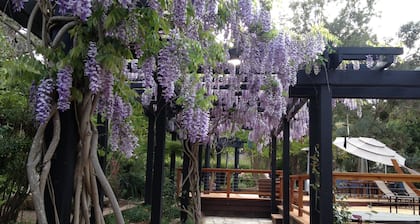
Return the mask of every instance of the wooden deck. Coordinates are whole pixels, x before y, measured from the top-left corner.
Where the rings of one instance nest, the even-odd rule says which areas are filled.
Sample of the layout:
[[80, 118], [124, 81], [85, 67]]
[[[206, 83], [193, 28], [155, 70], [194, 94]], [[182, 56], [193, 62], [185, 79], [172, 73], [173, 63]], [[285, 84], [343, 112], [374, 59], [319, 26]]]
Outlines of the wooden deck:
[[[204, 215], [210, 216], [243, 217], [255, 218], [259, 217], [264, 218], [271, 218], [271, 199], [267, 192], [272, 187], [262, 186], [257, 186], [262, 174], [266, 177], [271, 172], [268, 170], [244, 170], [222, 169], [209, 169], [203, 168], [203, 173], [207, 173], [207, 178], [203, 178], [207, 183], [207, 188], [202, 191], [202, 211]], [[396, 203], [387, 201], [379, 191], [371, 186], [372, 180], [380, 180], [392, 182], [402, 181], [416, 183], [420, 183], [420, 175], [400, 174], [333, 173], [334, 183], [339, 180], [343, 180], [357, 183], [356, 188], [337, 188], [336, 193], [346, 195], [345, 201], [350, 211], [356, 214], [365, 214], [363, 217], [366, 220], [373, 217], [379, 220], [392, 219], [401, 219], [400, 222], [410, 220], [408, 223], [420, 223], [420, 203], [418, 199], [412, 204], [405, 202], [400, 202]], [[304, 186], [304, 181], [308, 179], [308, 175], [292, 175], [290, 178], [290, 218], [296, 223], [309, 223], [309, 198], [303, 190]], [[277, 175], [276, 200], [278, 205], [282, 204], [282, 183], [282, 175], [281, 170]], [[180, 185], [182, 178], [179, 171], [177, 183], [178, 191], [180, 193]], [[394, 220], [389, 220], [389, 223], [398, 223]], [[398, 215], [394, 207], [394, 206], [398, 206]], [[283, 209], [279, 206], [279, 213]], [[379, 214], [374, 216], [366, 214]], [[375, 221], [373, 218], [369, 221]], [[261, 189], [263, 193], [259, 192]]]
[[268, 218], [271, 216], [270, 199], [262, 198], [238, 198], [232, 197], [228, 198], [222, 197], [202, 197], [201, 202], [202, 207], [202, 211], [205, 216], [237, 217], [258, 218]]
[[[270, 198], [261, 198], [256, 194], [231, 194], [228, 199], [226, 193], [211, 193], [209, 194], [202, 194], [202, 210], [205, 216], [236, 217], [259, 218], [271, 218]], [[353, 197], [348, 197], [346, 201], [349, 211], [356, 214], [375, 214], [376, 221], [381, 220], [389, 219], [387, 222], [391, 223], [398, 218], [404, 220], [418, 221], [420, 224], [420, 216], [418, 215], [413, 216], [413, 207], [400, 206], [397, 214], [393, 206], [391, 213], [388, 204], [386, 204], [386, 200], [381, 199]], [[310, 213], [309, 202], [309, 198], [306, 194], [303, 198], [303, 206], [300, 211], [297, 205], [292, 205], [292, 209], [290, 211], [290, 217], [295, 223], [302, 224], [306, 224], [310, 223], [309, 215]], [[278, 201], [278, 209], [280, 214], [282, 214], [282, 210], [281, 201]]]

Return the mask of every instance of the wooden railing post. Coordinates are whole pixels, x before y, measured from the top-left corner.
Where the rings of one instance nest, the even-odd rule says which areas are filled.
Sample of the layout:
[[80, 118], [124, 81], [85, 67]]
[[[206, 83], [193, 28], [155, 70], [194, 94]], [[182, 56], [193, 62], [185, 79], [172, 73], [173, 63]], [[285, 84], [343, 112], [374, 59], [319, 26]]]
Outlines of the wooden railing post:
[[298, 180], [298, 208], [299, 208], [298, 212], [298, 216], [302, 216], [303, 214], [303, 179], [304, 179], [301, 175]]
[[226, 189], [227, 197], [228, 198], [230, 197], [231, 187], [231, 178], [232, 172], [231, 170], [227, 170], [226, 173], [227, 173], [227, 177], [225, 178], [227, 178], [226, 182], [227, 180], [227, 185]]
[[289, 200], [290, 198], [289, 209], [291, 211], [293, 211], [294, 207], [293, 209], [294, 199], [294, 193], [293, 184], [294, 186], [295, 179], [294, 177], [290, 177], [289, 190]]

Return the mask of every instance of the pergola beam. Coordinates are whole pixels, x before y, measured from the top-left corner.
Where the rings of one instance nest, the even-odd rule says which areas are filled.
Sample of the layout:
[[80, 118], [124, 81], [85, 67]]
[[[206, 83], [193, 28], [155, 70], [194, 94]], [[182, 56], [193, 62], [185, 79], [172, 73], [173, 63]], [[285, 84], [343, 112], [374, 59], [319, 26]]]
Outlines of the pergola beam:
[[328, 69], [336, 69], [340, 65], [342, 61], [347, 60], [366, 60], [368, 55], [377, 58], [383, 57], [387, 59], [384, 61], [391, 62], [380, 66], [383, 67], [378, 69], [379, 70], [389, 66], [392, 62], [396, 55], [400, 55], [404, 52], [402, 48], [388, 47], [341, 47], [334, 49], [333, 53], [329, 54]]
[[322, 70], [318, 75], [312, 74], [306, 74], [305, 71], [299, 71], [297, 75], [297, 83], [295, 87], [320, 85], [339, 86], [349, 86], [372, 87], [418, 87], [419, 85], [418, 80], [420, 76], [420, 71], [408, 71], [386, 70], [382, 71], [374, 70]]
[[[310, 180], [312, 186], [310, 190], [310, 223], [333, 223], [332, 166], [332, 115], [331, 100], [334, 98], [372, 98], [395, 99], [420, 99], [420, 71], [404, 71], [382, 70], [391, 64], [393, 57], [398, 54], [402, 53], [402, 48], [355, 48], [339, 48], [335, 50], [335, 53], [328, 55], [329, 61], [327, 66], [328, 70], [323, 70], [317, 75], [313, 74], [307, 74], [303, 71], [298, 72], [297, 84], [289, 89], [289, 97], [306, 98], [310, 99], [309, 109], [310, 117], [309, 133], [310, 151]], [[376, 66], [371, 69], [366, 68], [358, 70], [335, 70], [343, 60], [366, 60], [366, 55], [372, 55], [377, 61]]]
[[[329, 86], [332, 94], [332, 98], [352, 98], [375, 99], [420, 99], [420, 94], [419, 87], [367, 87], [353, 86], [341, 87]], [[316, 89], [312, 87], [302, 87], [294, 87], [290, 89], [289, 93], [295, 97], [306, 98], [316, 93]]]

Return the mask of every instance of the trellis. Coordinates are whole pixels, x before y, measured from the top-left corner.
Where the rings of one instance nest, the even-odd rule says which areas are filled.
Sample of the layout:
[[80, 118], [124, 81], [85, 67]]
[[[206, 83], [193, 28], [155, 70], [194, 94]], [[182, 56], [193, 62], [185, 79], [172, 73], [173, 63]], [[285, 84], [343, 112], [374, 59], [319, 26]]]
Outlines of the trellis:
[[[309, 99], [309, 105], [310, 123], [309, 127], [310, 161], [310, 183], [319, 183], [319, 192], [311, 186], [310, 193], [310, 223], [333, 223], [333, 213], [332, 144], [332, 98], [362, 98], [385, 99], [420, 99], [420, 71], [396, 71], [387, 69], [393, 62], [396, 56], [403, 53], [402, 48], [347, 47], [335, 48], [333, 53], [327, 55], [328, 61], [325, 68], [317, 75], [313, 73], [307, 75], [303, 71], [299, 72], [298, 77], [297, 84], [289, 90], [289, 97], [305, 98]], [[376, 64], [373, 68], [368, 68], [362, 64], [359, 70], [350, 69], [348, 70], [339, 70], [338, 67], [343, 61], [351, 60], [366, 61], [366, 56], [370, 56], [376, 60]], [[314, 162], [314, 156], [318, 157], [319, 161], [319, 177], [317, 176], [313, 166]], [[289, 195], [284, 194], [285, 199], [288, 200]], [[288, 205], [283, 212], [288, 213]], [[289, 138], [284, 137], [285, 141]], [[289, 220], [285, 220], [287, 224]]]

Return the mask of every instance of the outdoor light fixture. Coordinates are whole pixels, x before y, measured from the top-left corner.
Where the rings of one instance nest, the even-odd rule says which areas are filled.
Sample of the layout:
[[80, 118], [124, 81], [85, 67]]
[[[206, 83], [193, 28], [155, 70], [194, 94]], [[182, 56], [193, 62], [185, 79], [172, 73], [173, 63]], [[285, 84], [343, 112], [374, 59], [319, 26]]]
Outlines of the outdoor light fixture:
[[228, 63], [234, 65], [235, 67], [241, 64], [241, 60], [239, 58], [240, 53], [238, 49], [236, 48], [233, 48], [229, 49], [230, 60], [229, 58]]
[[235, 58], [233, 59], [228, 60], [228, 63], [234, 65], [235, 67], [241, 64], [241, 63], [240, 59]]

